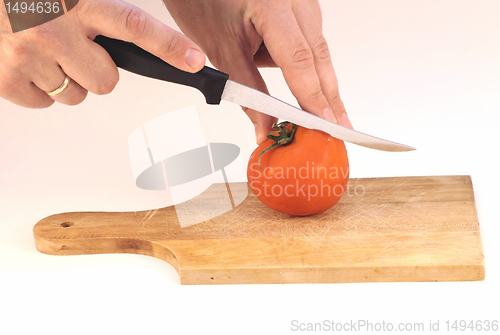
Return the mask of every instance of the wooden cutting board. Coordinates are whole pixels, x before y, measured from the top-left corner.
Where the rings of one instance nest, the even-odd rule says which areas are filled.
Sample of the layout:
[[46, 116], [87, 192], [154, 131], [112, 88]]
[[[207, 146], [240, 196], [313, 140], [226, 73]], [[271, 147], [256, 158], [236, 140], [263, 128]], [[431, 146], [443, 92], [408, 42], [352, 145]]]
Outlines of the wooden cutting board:
[[[483, 254], [471, 180], [469, 176], [447, 176], [443, 177], [419, 177], [352, 179], [349, 184], [350, 192], [336, 207], [321, 215], [306, 218], [288, 217], [265, 207], [251, 193], [244, 202], [229, 213], [187, 228], [180, 228], [173, 207], [143, 212], [104, 213], [88, 212], [53, 215], [39, 222], [34, 229], [37, 248], [44, 253], [60, 255], [115, 253], [135, 253], [149, 255], [163, 259], [176, 268], [182, 284], [271, 283], [311, 283], [409, 281], [445, 281], [480, 280], [484, 278]], [[226, 194], [226, 185], [214, 185], [212, 191]], [[231, 187], [246, 188], [246, 184], [242, 183]]]

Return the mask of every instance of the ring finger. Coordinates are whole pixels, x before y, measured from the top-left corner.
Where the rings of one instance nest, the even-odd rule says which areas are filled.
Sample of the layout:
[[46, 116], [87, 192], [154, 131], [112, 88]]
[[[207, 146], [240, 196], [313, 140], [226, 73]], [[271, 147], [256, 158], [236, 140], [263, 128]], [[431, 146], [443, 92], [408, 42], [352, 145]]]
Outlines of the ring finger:
[[[59, 64], [53, 63], [52, 65], [44, 67], [44, 69], [36, 74], [33, 79], [33, 83], [42, 90], [46, 92], [52, 92], [62, 87], [67, 77], [65, 73]], [[58, 94], [50, 97], [55, 101], [68, 105], [75, 105], [81, 103], [86, 97], [88, 92], [73, 80], [69, 77], [69, 82], [66, 88]]]

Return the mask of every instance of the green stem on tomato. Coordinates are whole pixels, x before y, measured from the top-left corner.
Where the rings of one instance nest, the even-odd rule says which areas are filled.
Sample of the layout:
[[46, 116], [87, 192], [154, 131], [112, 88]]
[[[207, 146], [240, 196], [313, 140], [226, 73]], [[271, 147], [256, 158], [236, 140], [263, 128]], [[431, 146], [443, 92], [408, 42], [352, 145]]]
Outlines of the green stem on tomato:
[[266, 137], [270, 139], [275, 142], [270, 146], [259, 153], [259, 159], [258, 164], [261, 165], [261, 160], [263, 155], [268, 152], [282, 146], [286, 146], [292, 143], [294, 139], [297, 129], [297, 125], [294, 124], [287, 121], [276, 124], [274, 124], [271, 132]]

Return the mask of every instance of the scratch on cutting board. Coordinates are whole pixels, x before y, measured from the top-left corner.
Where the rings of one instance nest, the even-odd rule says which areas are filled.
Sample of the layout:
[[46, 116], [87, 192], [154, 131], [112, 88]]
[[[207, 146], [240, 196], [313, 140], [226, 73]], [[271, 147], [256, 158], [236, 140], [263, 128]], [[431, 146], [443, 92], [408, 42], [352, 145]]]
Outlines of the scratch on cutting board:
[[143, 226], [145, 226], [155, 215], [158, 211], [160, 209], [155, 209], [153, 210], [148, 210], [145, 215], [143, 219], [141, 220], [140, 224]]
[[[349, 231], [353, 232], [366, 229], [378, 231], [382, 229], [387, 228], [387, 224], [394, 215], [391, 204], [387, 203], [367, 203], [369, 204], [351, 207], [349, 205], [344, 212], [346, 227]], [[381, 199], [394, 197], [394, 190], [396, 190], [407, 187], [407, 185], [404, 180], [399, 180], [396, 182], [392, 183], [391, 187], [377, 190], [377, 198]], [[376, 192], [370, 190], [371, 186], [371, 182], [365, 182], [362, 186], [365, 192]], [[420, 199], [421, 193], [417, 196], [412, 197], [412, 201], [415, 198]], [[365, 226], [359, 226], [360, 223], [364, 223]]]

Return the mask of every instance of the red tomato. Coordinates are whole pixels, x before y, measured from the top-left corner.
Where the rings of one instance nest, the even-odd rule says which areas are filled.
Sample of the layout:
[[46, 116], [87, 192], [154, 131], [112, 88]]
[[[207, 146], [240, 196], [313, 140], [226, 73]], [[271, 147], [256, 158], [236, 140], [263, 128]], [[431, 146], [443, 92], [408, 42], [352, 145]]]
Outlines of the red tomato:
[[317, 214], [325, 211], [335, 205], [340, 199], [345, 191], [349, 176], [349, 167], [348, 158], [344, 142], [320, 131], [299, 127], [287, 122], [276, 125], [266, 140], [254, 151], [250, 158], [247, 171], [249, 187], [258, 198], [262, 202], [269, 207], [280, 212], [295, 216], [305, 216]]

